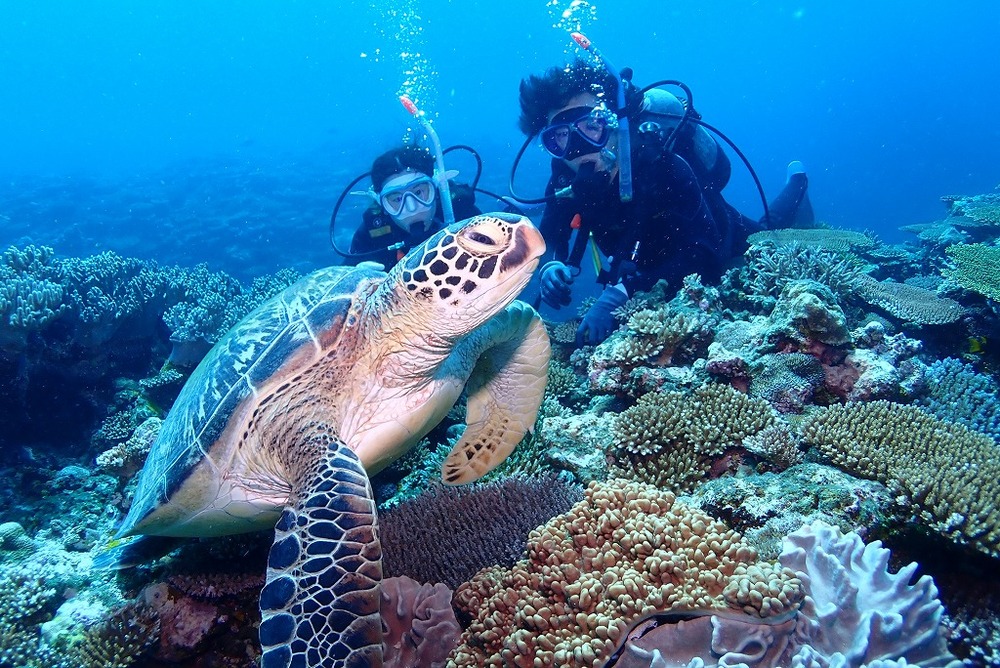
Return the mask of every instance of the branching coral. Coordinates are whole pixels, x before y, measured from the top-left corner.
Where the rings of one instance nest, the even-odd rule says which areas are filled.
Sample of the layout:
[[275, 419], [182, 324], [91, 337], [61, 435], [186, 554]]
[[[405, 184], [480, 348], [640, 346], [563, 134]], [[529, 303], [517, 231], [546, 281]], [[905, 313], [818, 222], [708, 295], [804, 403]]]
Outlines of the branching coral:
[[1000, 401], [996, 382], [988, 375], [977, 373], [973, 367], [957, 359], [948, 358], [933, 362], [926, 370], [924, 380], [924, 392], [918, 399], [916, 403], [940, 419], [958, 423], [985, 434], [996, 440], [1000, 439]]
[[776, 418], [766, 401], [752, 398], [724, 384], [709, 384], [697, 389], [693, 394], [684, 392], [649, 393], [640, 398], [636, 405], [620, 413], [611, 426], [618, 459], [616, 474], [676, 490], [687, 490], [705, 475], [713, 457], [720, 455], [728, 448], [739, 445], [749, 436], [775, 424]]
[[801, 582], [789, 571], [757, 563], [755, 552], [735, 532], [701, 512], [676, 502], [673, 494], [633, 482], [590, 483], [584, 499], [565, 514], [531, 532], [525, 558], [509, 569], [487, 568], [457, 590], [453, 601], [460, 611], [473, 619], [462, 635], [462, 644], [450, 657], [449, 666], [597, 666], [607, 659], [627, 628], [640, 617], [657, 610], [700, 610], [737, 611], [760, 619], [789, 613], [802, 603]]
[[1000, 496], [1000, 449], [993, 440], [964, 426], [939, 420], [918, 408], [881, 400], [832, 407], [804, 421], [801, 427], [804, 440], [816, 446], [837, 465], [856, 475], [879, 481], [907, 497], [917, 511], [921, 522], [958, 543], [968, 545], [993, 556], [1000, 556], [1000, 510], [995, 502]]
[[838, 295], [852, 293], [865, 275], [862, 269], [862, 262], [854, 256], [792, 244], [787, 246], [751, 246], [745, 254], [745, 267], [729, 271], [724, 278], [724, 290], [730, 300], [749, 303], [765, 309], [771, 308], [775, 300], [789, 282], [797, 280], [811, 280], [824, 284]]
[[118, 610], [100, 624], [86, 629], [81, 639], [75, 644], [71, 646], [69, 652], [81, 668], [126, 668], [132, 665], [152, 646], [159, 640], [160, 626], [158, 617], [153, 609], [143, 603], [133, 603]]

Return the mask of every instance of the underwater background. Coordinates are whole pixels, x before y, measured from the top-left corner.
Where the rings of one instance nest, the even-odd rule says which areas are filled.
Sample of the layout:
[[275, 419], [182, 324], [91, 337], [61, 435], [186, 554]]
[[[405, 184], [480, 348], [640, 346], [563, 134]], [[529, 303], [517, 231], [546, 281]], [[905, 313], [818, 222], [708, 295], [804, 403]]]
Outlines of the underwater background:
[[[582, 29], [617, 67], [633, 67], [635, 84], [675, 78], [691, 86], [698, 111], [745, 153], [770, 198], [781, 188], [790, 159], [806, 163], [818, 228], [755, 234], [742, 264], [713, 286], [697, 278], [639, 296], [616, 313], [620, 329], [601, 347], [573, 350], [571, 324], [548, 324], [554, 350], [546, 398], [534, 433], [486, 482], [457, 490], [433, 482], [463, 418], [452, 414], [411, 453], [373, 479], [385, 544], [386, 596], [413, 618], [390, 619], [389, 666], [553, 665], [584, 666], [738, 665], [899, 666], [1000, 665], [1000, 445], [998, 390], [1000, 270], [1000, 6], [995, 2], [623, 2], [567, 0], [339, 2], [0, 2], [0, 651], [0, 667], [252, 666], [259, 656], [257, 599], [272, 533], [194, 542], [117, 575], [92, 566], [130, 504], [135, 476], [171, 404], [197, 361], [242, 316], [304, 273], [342, 261], [330, 246], [330, 214], [338, 198], [380, 153], [413, 134], [413, 121], [397, 99], [407, 93], [427, 113], [445, 146], [468, 144], [483, 157], [482, 188], [506, 195], [514, 156], [525, 140], [516, 128], [519, 80], [580, 55], [567, 33]], [[533, 140], [515, 177], [519, 194], [540, 196], [549, 160]], [[733, 172], [726, 199], [756, 218], [761, 206], [749, 173], [732, 153]], [[545, 555], [582, 572], [571, 596], [541, 573]], [[335, 234], [346, 245], [365, 201], [348, 195]], [[476, 162], [459, 151], [447, 163], [469, 179]], [[638, 640], [623, 639], [642, 619], [666, 611]], [[696, 611], [683, 640], [677, 637], [676, 611]], [[512, 586], [525, 578], [554, 599]]]

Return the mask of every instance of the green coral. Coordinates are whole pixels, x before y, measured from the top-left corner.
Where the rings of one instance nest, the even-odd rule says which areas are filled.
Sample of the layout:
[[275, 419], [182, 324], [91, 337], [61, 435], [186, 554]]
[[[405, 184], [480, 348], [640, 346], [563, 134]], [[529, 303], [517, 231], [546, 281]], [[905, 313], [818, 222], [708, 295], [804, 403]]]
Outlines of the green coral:
[[889, 281], [879, 281], [867, 277], [859, 283], [859, 294], [867, 303], [878, 307], [907, 322], [926, 325], [946, 324], [958, 320], [962, 313], [961, 305], [952, 299], [940, 297], [932, 291], [912, 284]]
[[994, 557], [1000, 556], [1000, 510], [995, 502], [1000, 496], [1000, 448], [991, 438], [962, 426], [938, 419], [918, 408], [880, 400], [831, 407], [805, 420], [801, 428], [804, 440], [818, 448], [838, 466], [855, 475], [884, 483], [896, 493], [905, 495], [919, 511], [919, 521], [957, 543], [971, 546]]
[[692, 392], [651, 392], [640, 398], [636, 405], [623, 411], [615, 418], [611, 428], [618, 470], [612, 474], [673, 489], [688, 490], [703, 477], [714, 457], [721, 455], [727, 448], [740, 445], [745, 439], [774, 425], [777, 419], [767, 402], [750, 397], [725, 384], [708, 384]]
[[805, 229], [785, 228], [758, 232], [748, 236], [748, 241], [751, 245], [792, 246], [817, 249], [841, 253], [856, 250], [866, 250], [875, 247], [877, 242], [870, 236], [863, 233], [848, 230], [828, 228], [815, 228]]
[[942, 271], [945, 276], [967, 290], [973, 291], [993, 300], [1000, 300], [1000, 247], [981, 244], [957, 244], [949, 247], [945, 250], [955, 265]]

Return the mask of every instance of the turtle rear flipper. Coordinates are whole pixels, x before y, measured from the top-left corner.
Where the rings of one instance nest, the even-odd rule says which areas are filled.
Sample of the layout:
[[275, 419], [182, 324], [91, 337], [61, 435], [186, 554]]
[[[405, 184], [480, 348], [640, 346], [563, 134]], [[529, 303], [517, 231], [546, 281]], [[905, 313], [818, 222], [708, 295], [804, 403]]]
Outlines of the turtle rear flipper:
[[261, 616], [260, 637], [263, 650], [261, 668], [287, 668], [298, 665], [313, 668], [381, 667], [382, 663], [382, 633], [380, 611], [381, 549], [376, 530], [376, 511], [367, 475], [357, 455], [330, 433], [319, 433], [303, 444], [301, 451], [321, 453], [311, 462], [306, 462], [294, 483], [295, 493], [276, 524], [274, 543], [269, 553], [266, 583], [260, 597]]
[[116, 538], [104, 549], [95, 555], [92, 562], [95, 569], [123, 570], [141, 564], [151, 562], [171, 552], [181, 544], [184, 539], [172, 537], [141, 535], [137, 535], [121, 539]]
[[523, 437], [533, 426], [544, 395], [550, 352], [550, 342], [543, 323], [535, 310], [525, 303], [516, 301], [474, 333], [476, 340], [470, 343], [481, 346], [482, 352], [467, 384], [468, 396], [466, 427], [461, 437], [442, 464], [442, 479], [447, 484], [465, 484], [479, 479], [508, 457]]

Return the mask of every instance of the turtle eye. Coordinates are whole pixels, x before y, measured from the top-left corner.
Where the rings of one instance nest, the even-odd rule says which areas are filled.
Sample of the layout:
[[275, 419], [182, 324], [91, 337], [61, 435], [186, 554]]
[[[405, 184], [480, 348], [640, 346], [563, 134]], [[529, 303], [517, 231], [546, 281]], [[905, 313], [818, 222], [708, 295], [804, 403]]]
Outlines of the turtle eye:
[[475, 242], [480, 243], [484, 245], [495, 245], [495, 241], [488, 236], [482, 233], [475, 231], [471, 231], [468, 235], [468, 239]]

